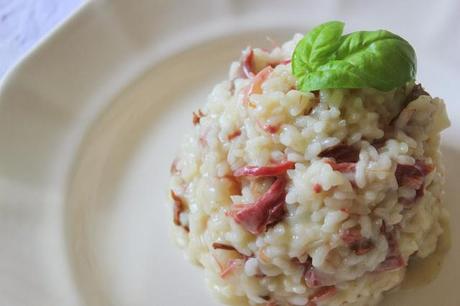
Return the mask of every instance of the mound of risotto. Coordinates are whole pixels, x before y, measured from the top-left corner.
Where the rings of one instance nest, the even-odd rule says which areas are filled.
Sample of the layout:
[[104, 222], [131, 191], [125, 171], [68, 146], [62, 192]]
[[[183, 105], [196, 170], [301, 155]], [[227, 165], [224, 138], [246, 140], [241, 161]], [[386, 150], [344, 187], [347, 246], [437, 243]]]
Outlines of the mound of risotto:
[[291, 60], [295, 48], [303, 36], [295, 35], [293, 39], [271, 50], [247, 48], [242, 53], [240, 60], [231, 65], [228, 79], [215, 86], [205, 105], [193, 114], [193, 132], [186, 139], [171, 168], [171, 195], [176, 239], [191, 261], [203, 267], [208, 285], [225, 304], [280, 306], [287, 305], [377, 305], [384, 292], [400, 285], [411, 257], [426, 257], [435, 250], [438, 238], [442, 231], [440, 224], [446, 214], [442, 204], [443, 192], [443, 170], [439, 150], [440, 132], [449, 125], [443, 100], [431, 97], [419, 84], [412, 81], [387, 91], [370, 88], [324, 88], [308, 91], [298, 89], [298, 78], [292, 73]]

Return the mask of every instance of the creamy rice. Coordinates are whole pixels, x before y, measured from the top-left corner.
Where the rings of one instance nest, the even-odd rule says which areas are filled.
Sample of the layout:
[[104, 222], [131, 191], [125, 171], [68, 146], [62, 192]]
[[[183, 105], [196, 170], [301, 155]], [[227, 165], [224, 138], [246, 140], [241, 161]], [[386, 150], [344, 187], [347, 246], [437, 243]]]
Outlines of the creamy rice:
[[[193, 115], [194, 130], [186, 139], [172, 167], [171, 194], [175, 204], [175, 233], [179, 244], [193, 262], [203, 267], [209, 287], [226, 303], [238, 305], [376, 305], [384, 292], [397, 286], [402, 281], [410, 256], [425, 257], [435, 250], [438, 238], [442, 231], [440, 223], [447, 215], [443, 206], [443, 170], [439, 150], [439, 133], [449, 125], [443, 101], [429, 96], [418, 85], [410, 84], [387, 93], [371, 89], [338, 89], [307, 93], [296, 90], [296, 80], [292, 74], [289, 60], [296, 44], [302, 36], [296, 35], [294, 39], [271, 51], [246, 49], [240, 61], [231, 64], [229, 79], [215, 86], [205, 105]], [[258, 202], [279, 185], [280, 189], [276, 195], [279, 211], [271, 211], [270, 221], [251, 229], [251, 221], [242, 211]], [[276, 174], [261, 176], [258, 171], [270, 171], [277, 169]], [[249, 174], [251, 168], [258, 173]]]

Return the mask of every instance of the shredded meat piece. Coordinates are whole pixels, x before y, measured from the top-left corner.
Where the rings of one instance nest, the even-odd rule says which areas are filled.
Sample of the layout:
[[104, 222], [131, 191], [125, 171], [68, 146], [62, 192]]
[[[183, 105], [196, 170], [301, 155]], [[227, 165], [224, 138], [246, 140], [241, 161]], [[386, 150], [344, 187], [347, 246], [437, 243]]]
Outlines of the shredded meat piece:
[[248, 48], [242, 60], [242, 69], [244, 77], [249, 78], [253, 78], [255, 74], [254, 73], [254, 62], [253, 64], [254, 53], [252, 48]]
[[182, 226], [188, 233], [189, 229], [187, 225], [182, 225], [180, 221], [180, 214], [184, 211], [186, 206], [185, 205], [183, 201], [175, 192], [171, 190], [170, 194], [174, 202], [173, 215], [173, 220], [174, 224], [178, 226]]
[[424, 181], [424, 177], [428, 174], [433, 170], [433, 166], [425, 164], [422, 160], [416, 160], [415, 165], [408, 165], [398, 164], [395, 173], [396, 178], [399, 186], [406, 186], [417, 190], [422, 187]]
[[201, 119], [205, 114], [200, 110], [199, 109], [197, 113], [193, 112], [193, 120], [192, 118], [193, 125], [195, 125], [199, 124]]
[[326, 286], [318, 289], [312, 294], [309, 297], [309, 302], [306, 306], [316, 306], [316, 302], [322, 301], [336, 294], [337, 290], [335, 286]]
[[279, 176], [271, 186], [254, 204], [235, 205], [229, 215], [232, 216], [235, 221], [252, 234], [257, 235], [265, 231], [268, 225], [273, 225], [280, 221], [284, 215], [285, 211], [285, 199], [286, 193], [285, 189], [286, 183], [286, 178], [283, 176]]
[[431, 165], [427, 164], [421, 160], [416, 160], [415, 165], [408, 165], [398, 164], [396, 168], [395, 175], [399, 186], [405, 186], [416, 190], [415, 198], [411, 199], [407, 199], [403, 198], [399, 200], [406, 208], [410, 208], [416, 201], [416, 200], [424, 195], [424, 184], [425, 176], [429, 174], [435, 168]]
[[265, 81], [270, 75], [272, 73], [273, 69], [271, 66], [267, 66], [259, 72], [257, 74], [254, 78], [251, 85], [249, 87], [244, 93], [243, 104], [245, 105], [249, 105], [249, 96], [252, 94], [261, 94], [262, 92], [262, 85]]
[[330, 165], [334, 171], [338, 171], [344, 173], [351, 172], [355, 171], [356, 165], [356, 163], [352, 162], [346, 162], [338, 163], [331, 159], [326, 159], [325, 162], [326, 163]]
[[290, 161], [286, 161], [276, 165], [270, 166], [264, 166], [260, 167], [256, 166], [246, 166], [238, 169], [234, 171], [234, 177], [249, 176], [261, 177], [272, 176], [277, 176], [285, 174], [288, 169], [294, 169], [295, 163]]
[[359, 226], [354, 226], [356, 227], [349, 228], [342, 231], [340, 236], [343, 241], [347, 244], [350, 245], [359, 241], [363, 238], [361, 234], [361, 230], [360, 230]]
[[[381, 272], [388, 271], [400, 268], [405, 266], [406, 264], [400, 252], [395, 230], [384, 233], [386, 237], [388, 244], [388, 252], [386, 257], [384, 261], [380, 263], [374, 272]], [[383, 225], [384, 231], [386, 226]]]
[[310, 288], [319, 288], [321, 287], [335, 285], [336, 281], [333, 275], [330, 275], [320, 271], [313, 266], [311, 257], [308, 257], [308, 258], [305, 264], [304, 263], [305, 268], [304, 273], [304, 278], [306, 286]]
[[373, 242], [369, 239], [365, 238], [361, 235], [361, 231], [358, 225], [356, 227], [345, 229], [341, 234], [341, 238], [349, 247], [356, 255], [363, 255], [367, 253], [372, 250], [374, 246]]
[[318, 193], [322, 192], [322, 186], [320, 184], [316, 183], [313, 185], [313, 191], [316, 193]]
[[[266, 132], [270, 134], [274, 134], [278, 132], [280, 128], [280, 125], [263, 124], [263, 123], [258, 120], [256, 122], [258, 126], [259, 127]], [[252, 107], [250, 102], [249, 106], [251, 106]], [[255, 108], [255, 105], [254, 106]]]
[[412, 89], [412, 90], [408, 95], [406, 98], [406, 104], [417, 99], [419, 96], [424, 95], [430, 96], [430, 94], [424, 90], [424, 89], [421, 84], [416, 84]]
[[237, 137], [241, 135], [241, 131], [242, 130], [238, 129], [234, 131], [229, 134], [228, 134], [227, 138], [228, 136], [228, 140], [232, 140]]
[[349, 145], [343, 144], [339, 144], [337, 145], [326, 149], [321, 152], [320, 152], [318, 156], [322, 158], [330, 158], [334, 159], [336, 163], [340, 164], [341, 163], [356, 163], [359, 159], [359, 150], [358, 150], [353, 147]]
[[274, 134], [278, 132], [279, 128], [279, 126], [269, 125], [271, 124], [267, 124], [263, 126], [263, 130], [267, 132], [267, 133]]

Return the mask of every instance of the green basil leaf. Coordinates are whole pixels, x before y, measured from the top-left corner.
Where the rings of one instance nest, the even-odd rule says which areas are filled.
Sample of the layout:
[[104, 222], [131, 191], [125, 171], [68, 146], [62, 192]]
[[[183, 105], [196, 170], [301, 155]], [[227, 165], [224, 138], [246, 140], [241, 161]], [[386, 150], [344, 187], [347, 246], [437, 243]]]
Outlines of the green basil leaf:
[[315, 28], [306, 35], [298, 44], [293, 55], [293, 71], [295, 76], [302, 75], [307, 71], [311, 71], [321, 64], [326, 62], [330, 55], [338, 48], [343, 31], [344, 23], [336, 21], [331, 21]]
[[297, 45], [292, 58], [292, 70], [297, 79], [299, 90], [308, 91], [329, 88], [362, 88], [369, 87], [384, 91], [388, 91], [401, 86], [410, 81], [415, 79], [416, 71], [416, 58], [415, 51], [409, 43], [399, 36], [385, 30], [371, 31], [361, 31], [342, 36], [343, 23], [337, 22], [330, 22], [319, 26], [307, 34]]

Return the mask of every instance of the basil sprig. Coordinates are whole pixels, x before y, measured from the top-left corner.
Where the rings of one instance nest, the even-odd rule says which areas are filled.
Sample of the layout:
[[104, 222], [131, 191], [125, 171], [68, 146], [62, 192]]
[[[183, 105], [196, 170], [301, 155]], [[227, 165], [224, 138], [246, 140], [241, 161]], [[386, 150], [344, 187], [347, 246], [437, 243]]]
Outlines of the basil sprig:
[[383, 91], [388, 91], [401, 86], [412, 80], [415, 80], [416, 72], [416, 58], [415, 51], [409, 43], [399, 36], [385, 30], [354, 32], [343, 36], [344, 22], [332, 21], [320, 25], [311, 30], [296, 46], [292, 59], [292, 72], [296, 76], [299, 90], [310, 91], [329, 88], [373, 88]]

